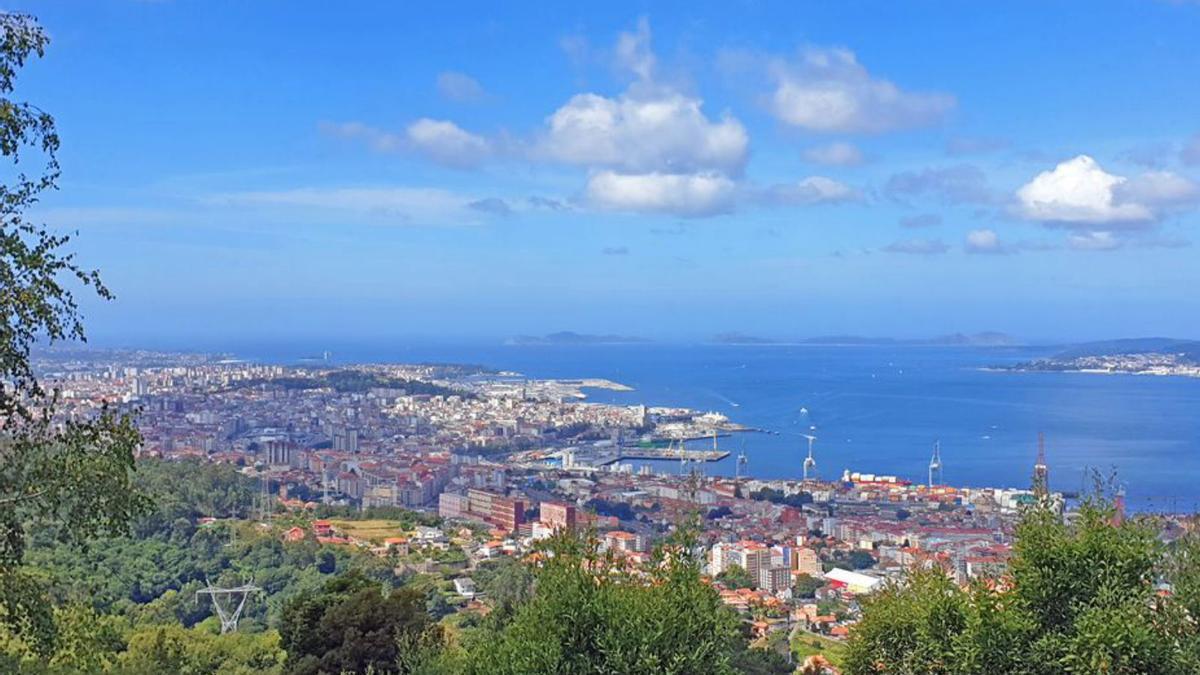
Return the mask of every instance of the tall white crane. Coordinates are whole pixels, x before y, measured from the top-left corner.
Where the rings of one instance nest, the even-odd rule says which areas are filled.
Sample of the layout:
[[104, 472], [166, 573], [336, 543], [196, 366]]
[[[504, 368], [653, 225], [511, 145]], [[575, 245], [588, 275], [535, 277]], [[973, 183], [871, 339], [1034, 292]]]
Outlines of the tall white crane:
[[800, 434], [808, 440], [808, 453], [803, 463], [803, 480], [808, 481], [810, 477], [815, 477], [816, 473], [816, 462], [813, 453], [813, 447], [816, 437], [810, 434]]
[[941, 484], [942, 480], [942, 462], [940, 456], [940, 441], [935, 441], [933, 452], [928, 469], [928, 484], [931, 488], [937, 484]]

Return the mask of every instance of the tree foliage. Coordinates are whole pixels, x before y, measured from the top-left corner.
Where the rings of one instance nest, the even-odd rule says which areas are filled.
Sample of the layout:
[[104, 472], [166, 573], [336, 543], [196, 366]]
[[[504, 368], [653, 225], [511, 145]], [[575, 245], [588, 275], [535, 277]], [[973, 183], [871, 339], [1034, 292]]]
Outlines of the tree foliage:
[[410, 646], [427, 642], [440, 642], [440, 633], [425, 611], [425, 596], [412, 589], [387, 590], [379, 583], [354, 573], [329, 581], [321, 591], [304, 593], [289, 601], [284, 609], [282, 627], [283, 645], [287, 652], [286, 673], [293, 675], [316, 675], [320, 673], [402, 673], [401, 645]]
[[101, 613], [118, 616], [136, 625], [173, 623], [192, 628], [212, 615], [211, 603], [197, 601], [196, 592], [210, 580], [215, 584], [239, 585], [250, 580], [265, 590], [263, 595], [247, 603], [241, 629], [256, 630], [278, 625], [284, 601], [304, 591], [318, 589], [333, 575], [353, 570], [380, 581], [399, 583], [391, 564], [364, 551], [318, 544], [314, 539], [283, 543], [280, 530], [264, 530], [250, 523], [225, 520], [201, 527], [197, 519], [211, 515], [230, 517], [250, 514], [257, 493], [254, 481], [236, 472], [232, 466], [146, 459], [138, 462], [137, 488], [153, 498], [153, 508], [134, 521], [131, 536], [116, 537], [82, 551], [42, 535], [35, 537], [27, 556], [27, 568], [37, 571], [44, 594], [55, 604], [83, 603]]
[[1200, 634], [1195, 591], [1200, 585], [1200, 568], [1196, 561], [1197, 544], [1189, 539], [1172, 548], [1160, 544], [1153, 523], [1139, 521], [1113, 522], [1114, 510], [1101, 502], [1085, 504], [1074, 522], [1066, 523], [1052, 509], [1036, 508], [1027, 513], [1019, 526], [1009, 573], [1005, 578], [960, 588], [939, 568], [915, 570], [903, 584], [890, 586], [866, 603], [863, 619], [853, 633], [847, 659], [848, 674], [917, 673], [1004, 673], [1046, 675], [1053, 673], [1180, 674], [1200, 672]]
[[133, 675], [205, 675], [211, 673], [235, 675], [249, 675], [279, 673], [285, 656], [280, 647], [279, 635], [274, 632], [251, 634], [238, 632], [221, 635], [202, 629], [186, 629], [176, 625], [158, 625], [140, 629], [130, 634], [127, 648], [119, 656], [110, 672]]
[[535, 591], [504, 626], [487, 631], [472, 642], [454, 670], [469, 673], [733, 673], [731, 660], [741, 643], [736, 617], [722, 605], [716, 592], [701, 579], [699, 564], [683, 539], [663, 546], [646, 568], [630, 567], [614, 555], [600, 551], [594, 538], [563, 533], [548, 541], [535, 576]]
[[799, 598], [811, 598], [815, 597], [816, 591], [824, 586], [825, 582], [822, 580], [807, 574], [801, 574], [796, 577], [793, 586], [793, 596]]
[[[17, 73], [29, 58], [42, 56], [49, 40], [36, 21], [26, 15], [0, 12], [0, 153], [11, 161], [12, 170], [0, 187], [0, 597], [0, 624], [27, 637], [37, 650], [48, 653], [54, 641], [52, 616], [39, 586], [22, 566], [28, 530], [50, 527], [63, 539], [78, 542], [99, 534], [122, 533], [143, 502], [130, 487], [134, 451], [141, 438], [130, 420], [104, 409], [96, 419], [63, 421], [56, 418], [57, 392], [42, 389], [29, 359], [35, 343], [85, 339], [82, 321], [71, 283], [92, 288], [102, 299], [112, 297], [96, 272], [80, 266], [65, 248], [70, 239], [26, 220], [25, 214], [45, 191], [55, 189], [60, 172], [56, 154], [60, 144], [53, 117], [29, 103], [12, 99]], [[25, 172], [26, 161], [41, 157], [38, 172]]]
[[739, 565], [733, 564], [727, 566], [716, 576], [716, 580], [728, 587], [732, 589], [742, 589], [753, 588], [756, 584], [758, 580], [753, 579], [747, 570]]

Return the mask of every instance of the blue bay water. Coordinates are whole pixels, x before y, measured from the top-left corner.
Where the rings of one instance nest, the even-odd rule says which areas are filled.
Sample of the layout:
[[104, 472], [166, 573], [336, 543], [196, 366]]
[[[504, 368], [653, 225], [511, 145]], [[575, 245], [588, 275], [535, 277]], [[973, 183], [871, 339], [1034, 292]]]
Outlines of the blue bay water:
[[[1094, 374], [989, 372], [985, 367], [1016, 362], [1047, 353], [1038, 348], [761, 346], [679, 345], [646, 344], [591, 346], [414, 345], [347, 346], [333, 351], [338, 362], [440, 362], [477, 363], [538, 378], [604, 377], [634, 387], [635, 392], [588, 391], [590, 401], [688, 407], [719, 412], [744, 425], [776, 433], [746, 433], [721, 441], [732, 457], [706, 466], [707, 473], [733, 475], [736, 453], [745, 450], [748, 474], [760, 477], [798, 477], [807, 442], [800, 433], [816, 434], [815, 454], [821, 477], [838, 477], [844, 469], [893, 475], [924, 482], [933, 442], [941, 441], [945, 482], [958, 485], [1027, 487], [1040, 430], [1045, 433], [1052, 488], [1078, 491], [1088, 469], [1115, 470], [1126, 485], [1130, 506], [1149, 510], [1195, 509], [1200, 503], [1200, 379]], [[240, 356], [284, 362], [325, 348], [275, 348], [246, 348]], [[663, 463], [655, 470], [676, 471], [672, 463]]]

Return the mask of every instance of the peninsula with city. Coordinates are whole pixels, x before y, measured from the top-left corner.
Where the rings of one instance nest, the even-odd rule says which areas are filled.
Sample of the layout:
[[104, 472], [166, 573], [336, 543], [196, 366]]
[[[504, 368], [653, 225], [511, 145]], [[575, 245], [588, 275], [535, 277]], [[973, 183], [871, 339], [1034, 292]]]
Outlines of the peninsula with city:
[[1068, 347], [1051, 356], [1003, 367], [1002, 370], [1025, 372], [1071, 372], [1101, 374], [1119, 374], [1200, 377], [1200, 341], [1168, 338], [1138, 338], [1085, 343]]

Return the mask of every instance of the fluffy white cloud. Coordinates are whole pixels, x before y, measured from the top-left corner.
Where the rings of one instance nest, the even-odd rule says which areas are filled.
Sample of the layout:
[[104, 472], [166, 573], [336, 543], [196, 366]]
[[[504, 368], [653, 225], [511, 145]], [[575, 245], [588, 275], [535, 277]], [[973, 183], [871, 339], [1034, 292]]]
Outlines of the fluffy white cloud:
[[835, 203], [859, 200], [861, 196], [857, 190], [841, 182], [822, 176], [810, 176], [795, 183], [775, 185], [769, 188], [764, 196], [766, 201], [777, 204], [806, 205], [822, 203]]
[[703, 101], [655, 81], [656, 58], [650, 47], [651, 34], [648, 22], [643, 17], [634, 31], [620, 34], [613, 53], [618, 67], [633, 74], [635, 80], [626, 91], [612, 98], [589, 92], [576, 95], [546, 118], [545, 128], [532, 144], [527, 155], [532, 159], [585, 167], [591, 171], [585, 191], [585, 202], [598, 209], [702, 216], [731, 210], [739, 189], [735, 178], [741, 174], [747, 158], [749, 141], [745, 127], [729, 114], [711, 120], [703, 110]]
[[446, 71], [438, 75], [436, 84], [438, 92], [447, 99], [460, 102], [472, 102], [482, 100], [485, 94], [484, 89], [477, 80], [463, 73], [451, 71]]
[[853, 166], [861, 164], [864, 160], [862, 152], [852, 144], [844, 142], [835, 142], [829, 144], [810, 148], [804, 151], [803, 155], [806, 160], [819, 164], [835, 166]]
[[1007, 252], [1007, 248], [1002, 245], [996, 232], [990, 229], [978, 229], [970, 231], [966, 236], [965, 245], [965, 250], [970, 253], [978, 253], [997, 254]]
[[586, 201], [596, 208], [647, 213], [669, 213], [688, 216], [704, 216], [729, 211], [733, 205], [736, 189], [735, 183], [726, 176], [716, 173], [676, 174], [660, 173], [626, 174], [609, 171], [602, 171], [591, 175], [586, 188]]
[[634, 173], [661, 172], [675, 173], [713, 170], [729, 173], [739, 173], [747, 157], [748, 136], [742, 124], [729, 115], [716, 122], [709, 120], [701, 110], [702, 101], [673, 92], [660, 90], [648, 94], [636, 95], [627, 93], [617, 98], [609, 98], [590, 93], [576, 95], [548, 118], [546, 131], [535, 147], [535, 156], [570, 164], [614, 169]]
[[775, 88], [770, 98], [770, 109], [776, 117], [787, 124], [819, 132], [852, 132], [875, 133], [927, 125], [938, 121], [956, 105], [955, 97], [944, 93], [906, 92], [887, 80], [874, 77], [858, 62], [854, 53], [846, 49], [804, 49], [796, 63], [777, 61], [771, 67]]
[[440, 164], [460, 168], [466, 168], [476, 166], [491, 153], [491, 146], [490, 142], [481, 136], [467, 132], [452, 122], [422, 118], [409, 125], [405, 132], [408, 143], [413, 149]]
[[1091, 156], [1081, 155], [1057, 165], [1053, 170], [1042, 172], [1017, 191], [1018, 212], [1026, 218], [1068, 226], [1088, 228], [1093, 225], [1128, 226], [1146, 225], [1157, 218], [1162, 210], [1200, 199], [1200, 191], [1194, 183], [1175, 174], [1163, 171], [1150, 172], [1131, 179], [1105, 172]]

